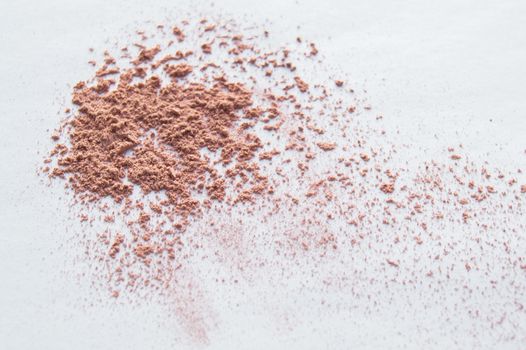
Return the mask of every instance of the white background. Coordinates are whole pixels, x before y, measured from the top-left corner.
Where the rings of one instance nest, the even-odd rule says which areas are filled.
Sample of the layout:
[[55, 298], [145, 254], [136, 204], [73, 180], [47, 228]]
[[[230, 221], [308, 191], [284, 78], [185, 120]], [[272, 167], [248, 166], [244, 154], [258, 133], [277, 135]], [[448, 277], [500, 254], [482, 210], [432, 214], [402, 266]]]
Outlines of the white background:
[[[181, 19], [187, 12], [228, 14], [242, 21], [244, 14], [257, 21], [271, 20], [273, 32], [296, 32], [299, 24], [302, 36], [316, 42], [330, 64], [350, 73], [357, 85], [367, 89], [369, 101], [385, 116], [386, 123], [421, 148], [413, 151], [431, 154], [450, 144], [463, 142], [474, 158], [490, 159], [494, 164], [513, 169], [526, 166], [526, 1], [368, 1], [298, 1], [278, 0], [256, 1], [216, 1], [214, 6], [198, 1], [59, 1], [0, 1], [0, 349], [175, 349], [197, 346], [186, 343], [175, 320], [164, 317], [159, 305], [112, 304], [89, 294], [89, 284], [71, 280], [71, 276], [62, 273], [66, 260], [60, 248], [61, 242], [74, 234], [67, 229], [74, 224], [74, 218], [67, 218], [59, 189], [51, 189], [42, 184], [36, 171], [49, 147], [50, 130], [57, 126], [73, 83], [89, 77], [88, 47], [105, 47], [107, 41], [148, 20], [159, 22]], [[320, 325], [320, 332], [296, 330], [294, 338], [278, 337], [246, 321], [225, 323], [211, 339], [210, 348], [410, 348], [419, 348], [424, 344], [402, 328], [392, 331], [368, 319], [345, 335], [338, 324], [339, 333]], [[426, 347], [456, 346], [446, 339], [436, 339]], [[462, 342], [463, 334], [450, 335], [461, 342], [456, 347], [474, 346]], [[520, 350], [521, 345], [511, 342], [506, 345]], [[479, 346], [490, 348], [496, 343], [483, 343]], [[227, 312], [218, 305], [217, 313]]]

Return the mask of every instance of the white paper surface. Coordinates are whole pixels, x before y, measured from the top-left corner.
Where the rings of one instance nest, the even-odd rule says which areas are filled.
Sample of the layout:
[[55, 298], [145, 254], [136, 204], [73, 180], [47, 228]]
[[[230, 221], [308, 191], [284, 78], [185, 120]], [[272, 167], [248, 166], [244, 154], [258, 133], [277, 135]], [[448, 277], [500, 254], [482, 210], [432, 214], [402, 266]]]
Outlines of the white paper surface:
[[[62, 243], [75, 234], [75, 217], [68, 217], [61, 184], [45, 187], [36, 170], [50, 146], [50, 131], [60, 123], [60, 112], [67, 104], [72, 84], [90, 76], [88, 47], [102, 48], [147, 20], [169, 23], [187, 16], [186, 12], [227, 14], [243, 22], [244, 14], [256, 21], [272, 20], [269, 29], [277, 34], [297, 32], [316, 43], [331, 65], [351, 74], [356, 86], [366, 89], [369, 100], [384, 117], [386, 128], [399, 129], [401, 138], [420, 147], [409, 150], [415, 158], [440, 153], [445, 145], [462, 143], [474, 159], [485, 160], [507, 169], [526, 168], [526, 1], [292, 1], [282, 0], [252, 1], [216, 1], [213, 6], [201, 1], [2, 1], [0, 5], [0, 165], [0, 349], [179, 349], [201, 347], [187, 340], [179, 323], [158, 304], [130, 305], [109, 300], [105, 294], [94, 295], [88, 280], [73, 281], [66, 253], [60, 249]], [[308, 297], [283, 296], [282, 310], [267, 310], [251, 298], [251, 291], [208, 290], [216, 324], [210, 333], [209, 349], [436, 349], [449, 348], [522, 349], [526, 328], [526, 315], [522, 313], [511, 315], [516, 328], [484, 331], [483, 324], [468, 320], [460, 327], [448, 327], [447, 317], [456, 317], [460, 314], [439, 303], [455, 301], [454, 293], [445, 299], [436, 297], [436, 308], [424, 309], [419, 302], [423, 294], [406, 292], [387, 308], [373, 315], [351, 310], [320, 315], [308, 313]], [[501, 296], [503, 303], [516, 299], [526, 302], [526, 295], [511, 295], [505, 287], [493, 295], [479, 296], [472, 301], [482, 310]], [[221, 293], [239, 293], [239, 306], [236, 310], [221, 302]], [[523, 282], [526, 274], [515, 276]], [[413, 300], [411, 307], [402, 300]], [[293, 303], [296, 298], [304, 310]], [[516, 332], [516, 339], [506, 339]]]

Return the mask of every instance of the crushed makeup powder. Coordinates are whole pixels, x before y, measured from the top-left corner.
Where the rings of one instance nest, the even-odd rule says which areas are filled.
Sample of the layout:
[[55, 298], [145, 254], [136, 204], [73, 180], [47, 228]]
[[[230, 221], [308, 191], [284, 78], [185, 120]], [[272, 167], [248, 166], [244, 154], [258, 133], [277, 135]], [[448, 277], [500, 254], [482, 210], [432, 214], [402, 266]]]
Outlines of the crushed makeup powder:
[[[152, 76], [139, 83], [131, 83], [137, 70], [131, 69], [123, 72], [115, 89], [101, 94], [96, 86], [77, 85], [73, 95], [73, 102], [78, 108], [78, 114], [70, 124], [72, 128], [69, 138], [71, 144], [65, 153], [58, 158], [58, 167], [51, 172], [54, 177], [70, 173], [69, 181], [76, 192], [85, 194], [87, 198], [95, 200], [109, 195], [119, 202], [131, 195], [133, 185], [139, 186], [145, 194], [163, 191], [166, 195], [168, 204], [184, 215], [190, 214], [200, 207], [193, 193], [207, 191], [214, 199], [223, 200], [227, 178], [231, 180], [238, 176], [245, 177], [250, 186], [265, 187], [266, 179], [259, 174], [257, 165], [251, 161], [262, 146], [260, 138], [237, 125], [240, 119], [248, 114], [252, 120], [261, 117], [263, 109], [253, 108], [250, 92], [241, 84], [228, 82], [218, 78], [211, 88], [196, 83], [182, 85], [175, 80], [162, 87], [160, 77]], [[191, 66], [176, 66], [166, 65], [168, 75], [180, 77], [191, 73]], [[220, 153], [219, 160], [213, 164], [207, 156], [202, 154], [203, 150]], [[233, 165], [224, 176], [218, 175], [217, 165], [224, 166]], [[250, 196], [245, 196], [239, 200], [249, 200]]]
[[[337, 278], [336, 273], [304, 272], [320, 290], [336, 285], [347, 290], [357, 302], [371, 299], [359, 292], [375, 286], [377, 293], [389, 293], [388, 286], [418, 288], [427, 282], [438, 295], [446, 295], [451, 271], [461, 265], [464, 273], [503, 273], [500, 280], [509, 284], [517, 295], [525, 291], [522, 285], [510, 283], [526, 264], [522, 253], [509, 242], [516, 242], [523, 227], [512, 219], [523, 216], [526, 191], [521, 172], [501, 171], [470, 160], [465, 149], [459, 154], [450, 146], [442, 160], [424, 159], [416, 165], [402, 162], [397, 152], [407, 146], [390, 140], [381, 119], [363, 97], [357, 96], [348, 77], [333, 78], [329, 72], [320, 69], [318, 47], [298, 37], [290, 48], [276, 48], [266, 41], [271, 33], [258, 27], [241, 29], [230, 21], [211, 23], [204, 19], [196, 22], [184, 21], [166, 32], [160, 25], [150, 37], [142, 30], [133, 46], [122, 48], [115, 58], [105, 51], [99, 68], [93, 59], [93, 79], [77, 83], [72, 93], [72, 107], [64, 124], [50, 136], [56, 144], [42, 169], [52, 178], [64, 178], [83, 210], [78, 216], [80, 222], [91, 226], [96, 211], [107, 230], [86, 236], [95, 262], [103, 261], [111, 296], [119, 298], [142, 291], [163, 294], [185, 277], [195, 284], [187, 265], [196, 251], [204, 250], [203, 237], [211, 237], [220, 249], [203, 255], [209, 258], [230, 256], [242, 272], [290, 264], [326, 263], [336, 256], [353, 267]], [[188, 331], [206, 340], [206, 326], [194, 303], [177, 308], [180, 315], [192, 324]], [[506, 247], [507, 260], [499, 266], [483, 263], [486, 252], [476, 247]], [[299, 61], [313, 67], [322, 80], [303, 79], [304, 68], [296, 68]], [[267, 233], [261, 241], [248, 227], [251, 219]], [[466, 234], [443, 237], [446, 225], [465, 230]], [[355, 252], [364, 252], [365, 267], [354, 264]], [[453, 249], [467, 242], [479, 244], [463, 251]], [[494, 228], [506, 232], [497, 238], [486, 234]], [[274, 254], [264, 254], [258, 249], [268, 249]], [[202, 300], [188, 293], [188, 300]], [[381, 306], [368, 304], [372, 312]]]

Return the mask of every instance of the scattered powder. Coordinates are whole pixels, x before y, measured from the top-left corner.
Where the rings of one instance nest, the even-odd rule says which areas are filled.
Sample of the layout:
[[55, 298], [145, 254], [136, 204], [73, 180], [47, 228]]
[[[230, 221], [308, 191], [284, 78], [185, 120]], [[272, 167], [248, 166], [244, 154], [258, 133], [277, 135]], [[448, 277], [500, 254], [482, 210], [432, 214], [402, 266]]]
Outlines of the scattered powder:
[[[53, 179], [62, 177], [78, 202], [79, 220], [87, 225], [86, 239], [94, 265], [103, 262], [108, 275], [101, 277], [113, 297], [160, 294], [178, 289], [178, 301], [193, 300], [177, 308], [179, 317], [187, 321], [188, 331], [201, 341], [207, 340], [204, 303], [191, 272], [190, 260], [205, 248], [204, 239], [212, 239], [220, 249], [202, 255], [232, 262], [232, 274], [259, 271], [272, 265], [272, 275], [289, 282], [290, 263], [313, 289], [343, 288], [359, 306], [373, 313], [382, 306], [361, 291], [373, 288], [390, 301], [396, 296], [389, 291], [400, 286], [433, 292], [447, 305], [453, 283], [464, 299], [470, 299], [474, 289], [481, 295], [492, 295], [497, 282], [471, 288], [456, 272], [459, 265], [463, 274], [480, 274], [506, 285], [514, 295], [523, 295], [526, 287], [516, 279], [525, 272], [526, 258], [519, 247], [523, 226], [514, 219], [523, 216], [526, 185], [519, 185], [523, 173], [500, 170], [470, 160], [466, 149], [459, 155], [449, 146], [442, 160], [424, 159], [417, 164], [400, 161], [400, 151], [410, 146], [393, 141], [365, 98], [355, 95], [351, 79], [335, 80], [320, 66], [317, 46], [298, 37], [288, 48], [274, 48], [266, 41], [272, 34], [259, 28], [241, 29], [230, 21], [213, 23], [203, 20], [196, 22], [184, 21], [166, 33], [161, 25], [150, 37], [142, 30], [137, 41], [152, 40], [150, 45], [137, 44], [123, 49], [116, 59], [105, 53], [102, 66], [94, 68], [93, 79], [77, 83], [72, 93], [72, 109], [63, 125], [50, 136], [55, 144], [42, 169]], [[485, 330], [495, 327], [495, 314], [514, 313], [500, 304], [492, 304], [492, 314], [484, 314]], [[314, 68], [322, 81], [310, 77], [308, 85], [302, 77], [303, 69], [296, 68], [299, 61]], [[93, 232], [94, 212], [103, 212], [99, 221], [108, 228], [103, 232]], [[506, 256], [491, 265], [484, 258], [502, 248]], [[266, 230], [263, 238], [251, 234], [250, 219]], [[340, 276], [335, 269], [316, 269], [339, 261], [346, 264]], [[525, 327], [503, 319], [516, 334], [525, 334]], [[503, 231], [498, 237], [490, 235], [491, 230]], [[275, 266], [282, 266], [282, 276], [275, 272]], [[436, 299], [426, 299], [430, 308]], [[281, 288], [292, 288], [273, 280]], [[361, 258], [366, 264], [355, 264]]]

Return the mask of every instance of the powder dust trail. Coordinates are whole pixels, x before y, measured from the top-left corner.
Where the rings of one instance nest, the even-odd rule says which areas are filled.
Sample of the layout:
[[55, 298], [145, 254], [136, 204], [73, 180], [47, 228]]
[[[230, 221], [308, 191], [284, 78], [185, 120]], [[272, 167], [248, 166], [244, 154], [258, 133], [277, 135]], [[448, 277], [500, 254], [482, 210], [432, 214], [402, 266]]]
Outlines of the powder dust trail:
[[[95, 223], [79, 241], [89, 247], [87, 256], [111, 297], [144, 300], [155, 295], [165, 298], [191, 339], [204, 345], [212, 341], [209, 334], [221, 327], [221, 316], [217, 314], [198, 275], [215, 276], [216, 289], [240, 288], [283, 321], [274, 322], [294, 333], [290, 320], [297, 324], [307, 310], [324, 315], [348, 308], [380, 320], [394, 304], [426, 310], [443, 303], [445, 318], [459, 320], [443, 327], [462, 328], [475, 339], [482, 334], [521, 338], [526, 334], [524, 303], [526, 260], [523, 234], [526, 180], [522, 170], [505, 170], [470, 160], [469, 151], [461, 146], [444, 145], [443, 159], [404, 160], [404, 152], [413, 146], [396, 141], [365, 97], [354, 90], [352, 78], [329, 71], [316, 44], [298, 36], [282, 47], [274, 47], [269, 39], [274, 33], [260, 26], [243, 27], [228, 19], [203, 19], [168, 23], [136, 32], [135, 40], [104, 52], [89, 63], [94, 66], [93, 79], [76, 83], [64, 123], [51, 136], [56, 144], [41, 170], [53, 180], [62, 180], [71, 194], [81, 222]], [[468, 301], [475, 297], [490, 305], [478, 309]], [[279, 291], [280, 298], [265, 291], [265, 287]], [[418, 302], [407, 297], [416, 293], [422, 297]]]

